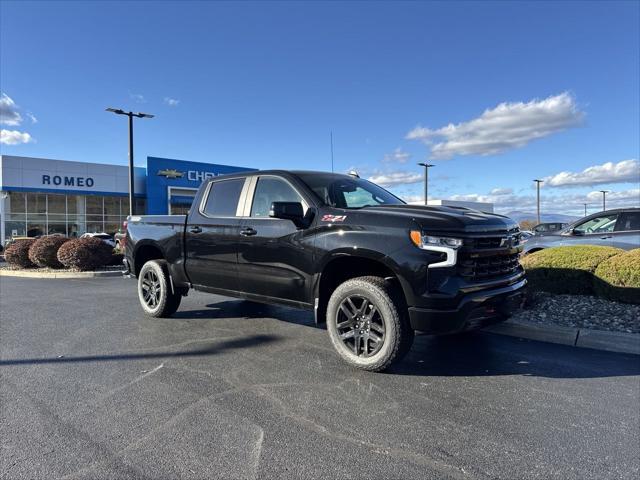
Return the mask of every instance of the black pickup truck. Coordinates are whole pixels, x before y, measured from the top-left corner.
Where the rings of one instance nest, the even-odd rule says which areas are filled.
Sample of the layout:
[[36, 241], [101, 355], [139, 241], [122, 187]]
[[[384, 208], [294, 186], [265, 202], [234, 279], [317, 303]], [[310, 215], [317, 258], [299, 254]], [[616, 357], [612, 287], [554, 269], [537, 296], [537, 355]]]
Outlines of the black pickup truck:
[[351, 365], [371, 371], [383, 370], [410, 350], [415, 330], [433, 334], [457, 333], [503, 320], [521, 305], [526, 278], [518, 259], [521, 248], [518, 224], [506, 217], [463, 208], [411, 206], [380, 187], [355, 175], [297, 171], [255, 171], [217, 177], [204, 182], [196, 195], [188, 215], [160, 216], [133, 216], [128, 219], [124, 266], [137, 279], [140, 303], [146, 314], [159, 317], [172, 315], [190, 288], [260, 302], [275, 303], [314, 311], [317, 324], [326, 322], [331, 341], [339, 355]]

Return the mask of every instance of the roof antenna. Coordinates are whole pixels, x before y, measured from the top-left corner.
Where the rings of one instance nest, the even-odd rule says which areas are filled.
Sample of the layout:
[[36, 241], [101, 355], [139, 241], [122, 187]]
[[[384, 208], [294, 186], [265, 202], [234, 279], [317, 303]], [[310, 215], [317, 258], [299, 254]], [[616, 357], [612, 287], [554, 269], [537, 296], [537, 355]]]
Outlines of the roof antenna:
[[332, 131], [330, 131], [330, 138], [331, 156], [331, 171], [333, 174], [334, 170], [334, 161], [333, 142], [333, 138]]

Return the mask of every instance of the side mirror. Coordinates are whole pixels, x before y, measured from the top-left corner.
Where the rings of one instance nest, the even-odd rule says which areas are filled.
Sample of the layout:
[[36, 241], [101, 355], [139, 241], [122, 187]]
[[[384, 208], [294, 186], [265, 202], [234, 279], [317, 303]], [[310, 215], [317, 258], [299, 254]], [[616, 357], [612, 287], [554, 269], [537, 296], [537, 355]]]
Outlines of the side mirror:
[[584, 232], [580, 230], [574, 229], [576, 228], [572, 228], [567, 231], [568, 236], [569, 235], [576, 236], [580, 236], [584, 235]]
[[273, 218], [284, 219], [293, 221], [296, 226], [300, 226], [303, 222], [304, 218], [304, 214], [302, 204], [299, 202], [273, 202], [270, 208], [269, 217]]

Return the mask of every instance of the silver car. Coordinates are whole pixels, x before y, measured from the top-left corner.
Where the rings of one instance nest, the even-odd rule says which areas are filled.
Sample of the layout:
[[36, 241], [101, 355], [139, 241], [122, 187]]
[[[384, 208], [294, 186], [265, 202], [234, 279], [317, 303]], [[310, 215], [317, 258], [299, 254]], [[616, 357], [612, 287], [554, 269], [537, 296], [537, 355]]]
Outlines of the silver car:
[[524, 245], [523, 253], [530, 253], [549, 247], [572, 245], [595, 245], [615, 247], [628, 250], [640, 247], [640, 208], [627, 208], [603, 211], [583, 218], [555, 233], [543, 236], [533, 236]]

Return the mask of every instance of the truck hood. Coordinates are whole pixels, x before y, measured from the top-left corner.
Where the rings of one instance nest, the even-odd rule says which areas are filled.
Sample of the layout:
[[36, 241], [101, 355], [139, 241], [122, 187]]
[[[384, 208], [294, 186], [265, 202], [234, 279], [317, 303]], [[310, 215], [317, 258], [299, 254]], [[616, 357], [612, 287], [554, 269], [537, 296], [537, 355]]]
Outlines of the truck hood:
[[364, 214], [378, 214], [382, 213], [395, 216], [400, 216], [414, 221], [425, 231], [439, 232], [502, 233], [517, 228], [518, 224], [513, 220], [505, 216], [491, 213], [482, 212], [475, 210], [441, 206], [393, 205], [379, 205], [381, 206], [365, 207], [359, 211]]

